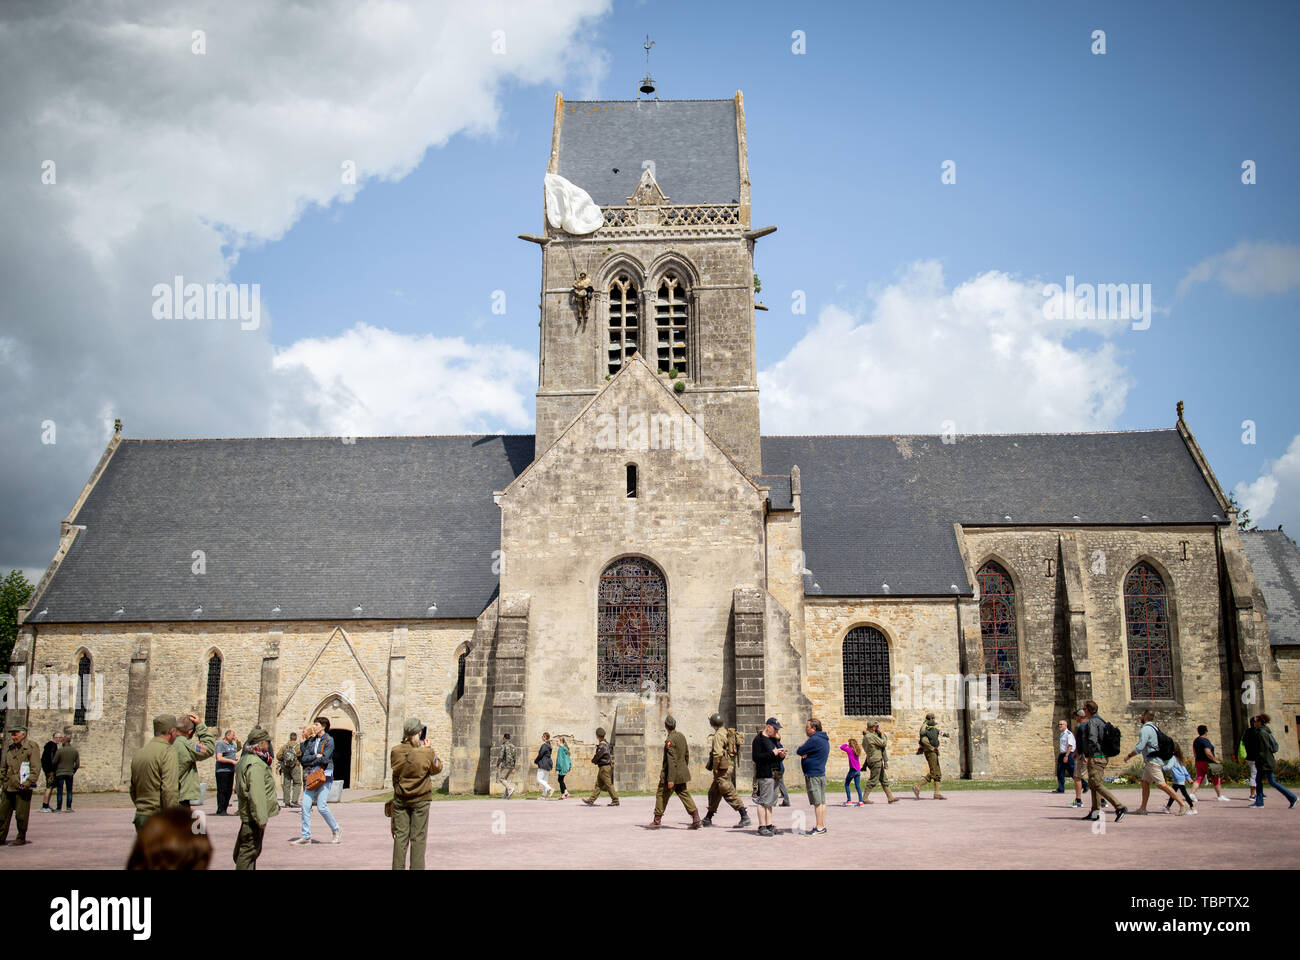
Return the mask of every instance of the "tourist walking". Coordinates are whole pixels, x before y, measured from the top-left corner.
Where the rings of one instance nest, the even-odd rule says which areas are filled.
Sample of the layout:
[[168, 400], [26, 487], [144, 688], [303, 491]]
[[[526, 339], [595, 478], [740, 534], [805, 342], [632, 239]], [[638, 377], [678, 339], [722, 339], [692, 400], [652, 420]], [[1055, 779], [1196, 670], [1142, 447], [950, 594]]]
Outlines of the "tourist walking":
[[37, 749], [34, 741], [28, 739], [26, 726], [15, 725], [10, 727], [11, 742], [5, 745], [3, 761], [0, 765], [0, 845], [4, 845], [8, 836], [11, 819], [16, 820], [17, 835], [11, 846], [26, 846], [32, 793], [38, 785], [41, 772], [40, 761], [41, 753]]
[[248, 733], [235, 774], [237, 809], [241, 822], [232, 856], [236, 870], [255, 870], [257, 860], [260, 855], [269, 818], [279, 814], [274, 778], [271, 771], [272, 757], [269, 732], [260, 727], [255, 727]]
[[215, 757], [215, 737], [200, 720], [196, 714], [190, 713], [182, 716], [177, 721], [177, 735], [172, 745], [177, 757], [179, 804], [186, 807], [198, 802], [200, 794], [197, 764]]
[[918, 753], [924, 753], [928, 766], [927, 775], [917, 784], [913, 785], [912, 790], [916, 799], [920, 799], [921, 787], [928, 783], [933, 783], [933, 799], [943, 800], [947, 798], [940, 793], [939, 785], [942, 779], [942, 775], [939, 759], [939, 746], [941, 734], [934, 713], [927, 713], [925, 721], [918, 734]]
[[233, 791], [235, 770], [239, 759], [239, 750], [234, 729], [226, 730], [223, 739], [216, 744], [215, 769], [217, 815], [222, 816], [228, 815], [228, 804]]
[[1096, 822], [1100, 817], [1100, 805], [1103, 800], [1110, 803], [1115, 812], [1115, 823], [1120, 822], [1128, 811], [1126, 806], [1120, 804], [1105, 786], [1104, 779], [1106, 766], [1111, 756], [1117, 755], [1119, 748], [1119, 731], [1099, 716], [1097, 704], [1091, 699], [1082, 705], [1087, 718], [1079, 728], [1082, 734], [1077, 736], [1079, 752], [1086, 758], [1088, 783], [1091, 795], [1091, 812], [1082, 819]]
[[675, 794], [680, 800], [692, 819], [689, 829], [696, 830], [702, 828], [702, 821], [687, 785], [690, 777], [689, 764], [689, 749], [684, 735], [677, 731], [675, 719], [669, 714], [664, 721], [666, 733], [660, 779], [656, 797], [653, 823], [646, 825], [648, 829], [659, 829], [670, 796]]
[[1252, 727], [1247, 731], [1244, 741], [1249, 759], [1253, 760], [1256, 770], [1254, 807], [1264, 807], [1264, 788], [1266, 782], [1282, 793], [1289, 803], [1289, 809], [1296, 805], [1297, 797], [1277, 781], [1275, 774], [1276, 761], [1275, 756], [1278, 749], [1278, 744], [1269, 726], [1271, 718], [1268, 714], [1260, 714], [1252, 719]]
[[[1180, 747], [1175, 740], [1173, 750], [1173, 755], [1164, 764], [1164, 769], [1169, 772], [1173, 780], [1174, 789], [1181, 793], [1188, 806], [1187, 814], [1192, 815], [1197, 813], [1193, 797], [1188, 793], [1187, 784], [1192, 778], [1184, 765], [1184, 757]], [[1166, 803], [1166, 810], [1172, 807], [1174, 800], [1172, 796]]]
[[883, 789], [889, 804], [895, 803], [898, 799], [892, 793], [887, 772], [888, 763], [887, 750], [887, 742], [880, 730], [879, 721], [870, 721], [863, 736], [864, 764], [870, 775], [864, 793], [864, 804], [872, 804], [870, 797], [872, 790], [879, 786]]
[[1123, 763], [1139, 755], [1143, 761], [1143, 771], [1141, 776], [1142, 802], [1135, 814], [1144, 815], [1148, 813], [1147, 807], [1151, 788], [1153, 784], [1179, 804], [1174, 815], [1184, 815], [1189, 806], [1178, 797], [1165, 781], [1164, 772], [1164, 763], [1172, 753], [1172, 740], [1162, 752], [1160, 740], [1163, 735], [1154, 722], [1154, 711], [1145, 710], [1140, 717], [1141, 725], [1138, 742], [1123, 759]]
[[786, 753], [777, 736], [781, 728], [776, 718], [768, 718], [764, 727], [753, 740], [751, 754], [754, 765], [754, 780], [753, 795], [757, 808], [759, 825], [757, 833], [761, 836], [770, 837], [776, 835], [776, 829], [772, 824], [772, 811], [777, 802], [776, 771]]
[[608, 792], [611, 798], [610, 806], [619, 806], [619, 799], [614, 786], [612, 753], [609, 745], [606, 741], [606, 732], [604, 728], [596, 728], [597, 743], [591, 762], [597, 767], [596, 782], [592, 794], [582, 800], [586, 806], [594, 806], [602, 791]]
[[285, 808], [295, 808], [299, 806], [302, 792], [303, 780], [301, 760], [301, 745], [296, 732], [290, 732], [289, 739], [278, 755], [277, 762], [277, 770], [281, 779]]
[[428, 740], [422, 738], [423, 726], [418, 719], [408, 718], [403, 725], [403, 741], [392, 748], [390, 755], [394, 796], [392, 803], [392, 822], [393, 844], [392, 870], [407, 870], [407, 857], [409, 849], [409, 870], [424, 870], [427, 841], [428, 816], [433, 792], [432, 778], [441, 772], [442, 764]]
[[846, 799], [841, 806], [853, 806], [850, 783], [857, 789], [857, 806], [863, 806], [863, 799], [861, 783], [861, 761], [862, 751], [858, 739], [850, 738], [846, 744], [841, 744], [839, 748], [848, 754], [849, 769], [844, 781], [844, 787]]
[[820, 837], [828, 834], [825, 821], [826, 813], [826, 765], [830, 749], [829, 739], [817, 717], [806, 720], [805, 731], [807, 738], [795, 751], [801, 759], [801, 771], [804, 776], [808, 800], [815, 810], [815, 828], [806, 835]]
[[744, 828], [750, 824], [747, 811], [735, 788], [734, 777], [735, 761], [739, 751], [739, 744], [734, 729], [725, 728], [722, 716], [716, 712], [708, 718], [712, 729], [709, 739], [709, 756], [706, 762], [706, 769], [713, 775], [708, 794], [708, 807], [702, 822], [704, 827], [711, 827], [713, 818], [723, 800], [740, 814], [740, 820], [732, 829]]
[[503, 734], [502, 742], [495, 767], [496, 773], [496, 780], [502, 785], [505, 799], [509, 801], [515, 791], [514, 776], [518, 760], [518, 750], [511, 740], [511, 736], [508, 732]]
[[311, 810], [314, 803], [332, 834], [332, 843], [341, 843], [341, 829], [328, 806], [328, 798], [333, 781], [334, 739], [329, 735], [329, 719], [321, 715], [314, 721], [311, 737], [303, 744], [301, 758], [304, 777], [303, 801], [301, 808], [301, 835], [291, 842], [300, 845], [307, 845], [313, 842], [311, 835]]
[[1192, 795], [1196, 796], [1201, 783], [1207, 779], [1211, 780], [1218, 801], [1230, 802], [1229, 798], [1223, 795], [1221, 787], [1222, 777], [1222, 764], [1218, 761], [1213, 744], [1208, 738], [1208, 727], [1203, 724], [1197, 727], [1198, 736], [1193, 743], [1195, 780], [1191, 789]]
[[542, 791], [540, 799], [550, 798], [555, 789], [549, 785], [549, 773], [553, 766], [552, 751], [549, 733], [543, 732], [537, 756], [533, 762], [537, 769], [537, 782]]
[[1256, 795], [1256, 788], [1257, 770], [1255, 761], [1249, 757], [1246, 745], [1246, 736], [1254, 726], [1255, 716], [1247, 718], [1246, 732], [1238, 744], [1238, 760], [1246, 763], [1248, 770], [1248, 784], [1249, 792], [1247, 798], [1248, 802], [1254, 802]]
[[148, 818], [159, 811], [178, 806], [179, 794], [179, 779], [176, 755], [172, 748], [176, 733], [176, 719], [170, 715], [160, 715], [153, 719], [154, 738], [136, 752], [132, 759], [130, 793], [136, 812], [133, 822], [137, 833]]
[[41, 812], [55, 812], [50, 806], [50, 801], [56, 786], [56, 777], [54, 763], [54, 758], [62, 741], [62, 735], [56, 731], [43, 747], [41, 758], [41, 770], [45, 778], [45, 790], [42, 801]]
[[567, 789], [565, 778], [572, 769], [572, 759], [565, 738], [561, 737], [558, 741], [555, 766], [560, 791], [561, 799], [568, 799], [570, 795]]
[[1068, 722], [1062, 718], [1058, 723], [1058, 744], [1056, 770], [1056, 775], [1058, 783], [1057, 789], [1052, 792], [1065, 794], [1065, 780], [1067, 775], [1073, 778], [1075, 765], [1076, 739], [1068, 726]]
[[1072, 773], [1075, 797], [1071, 804], [1072, 808], [1082, 808], [1082, 792], [1088, 788], [1087, 781], [1087, 764], [1085, 755], [1081, 751], [1082, 746], [1081, 737], [1081, 729], [1087, 718], [1086, 712], [1080, 708], [1075, 713], [1075, 727], [1074, 731], [1075, 749], [1075, 755], [1073, 759], [1073, 769]]
[[80, 765], [79, 751], [72, 741], [72, 736], [65, 735], [61, 738], [61, 744], [54, 758], [57, 793], [57, 811], [64, 810], [64, 795], [66, 790], [67, 804], [67, 811], [72, 812], [73, 789], [74, 779]]

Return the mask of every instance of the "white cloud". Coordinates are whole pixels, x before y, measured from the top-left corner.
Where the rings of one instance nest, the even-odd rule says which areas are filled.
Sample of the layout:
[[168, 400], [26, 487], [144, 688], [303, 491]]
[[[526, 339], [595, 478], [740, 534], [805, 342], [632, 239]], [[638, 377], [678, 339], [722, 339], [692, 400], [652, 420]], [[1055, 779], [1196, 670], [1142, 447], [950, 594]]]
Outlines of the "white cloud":
[[[537, 372], [535, 356], [510, 347], [469, 345], [461, 338], [403, 335], [361, 323], [338, 337], [301, 340], [276, 354], [272, 367], [278, 371], [303, 370], [312, 378], [306, 397], [312, 409], [321, 411], [334, 431], [342, 435], [420, 435], [436, 433], [482, 433], [501, 427], [525, 433], [532, 428], [531, 391]], [[300, 432], [308, 425], [288, 423], [288, 432]]]
[[[240, 331], [238, 322], [154, 320], [150, 311], [152, 287], [179, 274], [198, 284], [225, 280], [242, 247], [280, 238], [309, 205], [351, 200], [361, 186], [343, 183], [343, 161], [355, 161], [358, 182], [404, 177], [428, 151], [461, 132], [491, 133], [497, 125], [501, 89], [518, 83], [566, 86], [588, 96], [607, 59], [591, 46], [591, 18], [606, 11], [608, 0], [532, 0], [518, 3], [321, 0], [310, 4], [217, 2], [109, 4], [54, 1], [0, 9], [0, 170], [4, 170], [5, 227], [0, 233], [0, 440], [14, 467], [0, 474], [6, 521], [0, 531], [0, 565], [36, 567], [49, 561], [63, 517], [103, 448], [114, 416], [125, 420], [127, 436], [241, 436], [294, 433], [427, 432], [523, 427], [518, 356], [489, 346], [383, 331], [382, 303], [370, 322], [334, 339], [299, 343], [278, 354], [267, 339], [268, 314], [257, 331]], [[423, 386], [397, 372], [407, 404], [384, 400], [375, 385], [398, 357], [418, 359], [441, 385]], [[42, 444], [42, 422], [57, 423], [57, 444]], [[205, 30], [206, 54], [191, 53], [193, 30]], [[40, 181], [46, 160], [55, 162], [55, 184]]]
[[1112, 427], [1123, 408], [1129, 379], [1107, 340], [1092, 348], [1066, 345], [1073, 335], [1086, 332], [1104, 336], [1128, 326], [1127, 321], [1045, 320], [1043, 285], [1021, 281], [1000, 272], [987, 272], [949, 291], [938, 262], [917, 262], [877, 296], [869, 317], [856, 316], [835, 305], [822, 310], [815, 325], [784, 358], [759, 375], [764, 433], [942, 432], [950, 420], [958, 433], [1089, 430]]
[[1252, 297], [1285, 293], [1300, 286], [1300, 245], [1262, 242], [1241, 241], [1233, 249], [1209, 257], [1194, 266], [1179, 283], [1177, 294], [1181, 297], [1191, 286], [1216, 280], [1230, 291]]
[[1239, 505], [1250, 510], [1251, 521], [1261, 527], [1275, 528], [1280, 524], [1294, 536], [1300, 529], [1300, 435], [1296, 435], [1283, 456], [1267, 464], [1258, 478], [1252, 481], [1238, 483], [1233, 490]]

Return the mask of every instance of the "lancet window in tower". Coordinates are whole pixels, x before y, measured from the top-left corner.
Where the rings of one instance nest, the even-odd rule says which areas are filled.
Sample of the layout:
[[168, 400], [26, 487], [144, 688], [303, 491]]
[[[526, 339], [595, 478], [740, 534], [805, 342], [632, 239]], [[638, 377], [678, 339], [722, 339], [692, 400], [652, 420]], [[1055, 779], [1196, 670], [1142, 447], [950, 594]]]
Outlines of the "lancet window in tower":
[[626, 274], [618, 274], [610, 285], [609, 294], [609, 322], [608, 371], [610, 375], [617, 373], [627, 359], [637, 352], [639, 340], [638, 293], [635, 282]]
[[684, 376], [689, 375], [687, 342], [688, 338], [689, 302], [687, 287], [675, 273], [667, 273], [660, 283], [656, 302], [657, 362], [658, 370], [667, 372], [674, 368]]

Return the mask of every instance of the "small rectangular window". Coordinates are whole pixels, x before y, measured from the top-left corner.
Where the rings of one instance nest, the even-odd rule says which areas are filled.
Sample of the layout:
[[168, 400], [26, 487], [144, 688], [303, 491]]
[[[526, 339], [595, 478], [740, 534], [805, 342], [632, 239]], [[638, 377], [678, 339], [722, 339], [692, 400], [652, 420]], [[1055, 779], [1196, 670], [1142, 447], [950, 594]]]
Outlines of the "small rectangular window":
[[637, 498], [637, 468], [635, 464], [628, 464], [626, 469], [627, 489], [626, 498]]

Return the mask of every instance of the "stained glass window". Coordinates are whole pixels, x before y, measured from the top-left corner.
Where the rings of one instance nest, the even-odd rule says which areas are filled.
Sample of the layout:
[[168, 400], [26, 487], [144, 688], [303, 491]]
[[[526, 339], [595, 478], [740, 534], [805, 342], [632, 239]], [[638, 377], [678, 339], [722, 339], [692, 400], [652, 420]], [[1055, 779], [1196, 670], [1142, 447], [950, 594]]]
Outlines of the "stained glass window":
[[214, 652], [208, 662], [207, 689], [205, 713], [205, 724], [210, 727], [217, 727], [219, 716], [219, 704], [221, 681], [222, 661], [220, 655]]
[[888, 642], [880, 630], [869, 626], [859, 626], [850, 630], [843, 641], [842, 652], [844, 684], [844, 711], [847, 716], [887, 716], [891, 714], [890, 674]]
[[1124, 581], [1124, 601], [1131, 695], [1134, 700], [1174, 699], [1172, 654], [1165, 584], [1157, 571], [1148, 563], [1140, 562], [1129, 571]]
[[667, 692], [667, 602], [665, 577], [655, 565], [641, 558], [625, 558], [610, 564], [601, 574], [598, 593], [597, 629], [597, 692], [642, 692], [648, 687], [658, 693]]
[[977, 573], [980, 596], [980, 621], [985, 673], [989, 678], [990, 696], [995, 682], [998, 700], [1019, 700], [1021, 695], [1021, 676], [1014, 586], [1009, 575], [999, 564], [991, 561], [984, 564]]

